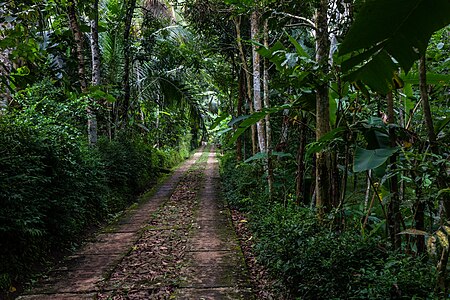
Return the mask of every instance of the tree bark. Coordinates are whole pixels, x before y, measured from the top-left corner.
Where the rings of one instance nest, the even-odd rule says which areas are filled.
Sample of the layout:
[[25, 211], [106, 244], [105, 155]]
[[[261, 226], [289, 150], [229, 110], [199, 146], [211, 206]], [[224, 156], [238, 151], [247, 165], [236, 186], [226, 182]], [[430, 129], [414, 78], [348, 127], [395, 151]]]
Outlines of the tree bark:
[[[259, 54], [257, 51], [257, 46], [253, 44], [252, 49], [253, 75], [253, 97], [254, 111], [258, 112], [262, 111], [261, 88], [261, 71], [260, 65], [261, 59]], [[256, 8], [252, 13], [251, 18], [251, 38], [254, 42], [259, 40], [260, 13]], [[266, 152], [266, 142], [264, 126], [264, 120], [257, 121], [257, 131], [258, 143], [260, 152]]]
[[85, 62], [84, 58], [83, 39], [82, 34], [80, 29], [76, 12], [76, 4], [75, 0], [72, 1], [69, 1], [68, 6], [68, 10], [69, 24], [74, 37], [74, 40], [76, 45], [76, 49], [78, 65], [77, 67], [78, 69], [79, 82], [82, 93], [87, 91], [87, 85], [85, 73]]
[[419, 66], [419, 85], [422, 102], [422, 105], [424, 116], [426, 126], [431, 149], [436, 153], [436, 136], [434, 130], [433, 121], [431, 113], [427, 88], [426, 69], [426, 59], [424, 55], [420, 57]]
[[[418, 230], [424, 231], [425, 229], [425, 207], [426, 207], [425, 203], [422, 198], [422, 192], [420, 188], [419, 187], [416, 191], [417, 197], [416, 208], [414, 217], [415, 223], [415, 228]], [[419, 235], [415, 238], [417, 238], [417, 253], [420, 254], [424, 254], [426, 251], [425, 237], [421, 235]]]
[[[332, 196], [332, 189], [331, 158], [329, 153], [322, 151], [316, 154], [316, 206], [318, 210], [318, 215], [320, 219], [323, 217], [324, 213], [331, 210]], [[316, 10], [316, 59], [324, 76], [329, 73], [328, 59], [330, 46], [329, 40], [327, 11], [328, 7], [328, 0], [320, 0], [319, 6]], [[316, 89], [316, 140], [318, 140], [330, 131], [330, 126], [328, 86], [327, 82], [321, 82]]]
[[[267, 153], [267, 166], [268, 178], [267, 176], [269, 191], [269, 195], [271, 199], [274, 191], [273, 188], [274, 177], [272, 163], [272, 140], [271, 129], [270, 116], [268, 113], [265, 118], [266, 145]], [[269, 77], [269, 63], [267, 59], [264, 59], [263, 66], [264, 66], [263, 73], [263, 82], [264, 102], [264, 106], [267, 110], [270, 106], [270, 100]], [[269, 45], [268, 39], [269, 37], [268, 19], [265, 19], [264, 24], [264, 45], [267, 49]]]
[[[99, 0], [94, 0], [92, 10], [93, 8], [93, 18], [91, 21], [91, 46], [92, 68], [92, 81], [91, 79], [92, 86], [96, 86], [100, 85], [101, 79], [100, 51], [99, 44], [98, 21], [99, 23]], [[97, 142], [97, 122], [96, 113], [92, 107], [87, 107], [88, 119], [89, 144], [94, 146]]]
[[[241, 67], [239, 77], [238, 94], [237, 111], [237, 115], [238, 117], [242, 115], [242, 107], [244, 102], [245, 96], [245, 71], [243, 67]], [[242, 139], [243, 138], [239, 137], [236, 142], [236, 159], [239, 163], [243, 159], [242, 152]]]
[[[400, 226], [400, 221], [401, 217], [400, 214], [399, 191], [398, 184], [398, 177], [399, 176], [395, 175], [390, 178], [390, 191], [391, 195], [388, 210], [388, 222], [390, 238], [394, 249], [400, 249], [401, 245]], [[394, 99], [391, 91], [387, 95], [387, 104], [388, 124], [392, 125], [395, 123], [394, 104]], [[389, 132], [391, 147], [396, 147], [396, 135], [395, 128], [392, 126], [389, 127]], [[390, 157], [391, 168], [391, 172], [396, 172], [396, 167], [397, 155], [395, 154]]]
[[97, 86], [101, 84], [101, 64], [100, 59], [99, 36], [98, 28], [99, 18], [99, 0], [94, 0], [92, 10], [93, 8], [93, 17], [91, 21], [91, 43], [92, 65], [92, 86]]
[[[69, 24], [74, 37], [74, 40], [76, 44], [76, 48], [78, 64], [78, 71], [80, 86], [82, 93], [87, 93], [87, 86], [84, 55], [83, 38], [78, 21], [76, 10], [76, 3], [77, 2], [73, 1], [68, 3], [68, 8]], [[87, 117], [87, 128], [89, 145], [95, 145], [97, 142], [97, 126], [96, 115], [90, 104], [86, 109]], [[98, 8], [97, 11], [98, 14]]]
[[124, 96], [122, 106], [122, 120], [124, 127], [128, 120], [128, 112], [130, 104], [131, 91], [130, 82], [130, 68], [131, 56], [130, 33], [134, 12], [136, 5], [136, 0], [128, 0], [126, 6], [125, 26], [124, 33], [124, 73], [123, 78]]
[[298, 205], [302, 203], [306, 205], [308, 204], [306, 201], [306, 197], [304, 181], [305, 169], [305, 160], [306, 144], [307, 130], [306, 121], [306, 117], [302, 116], [300, 120], [299, 127], [299, 133], [300, 137], [299, 146], [297, 154], [297, 165], [296, 188], [296, 200]]
[[[246, 88], [247, 94], [247, 102], [251, 114], [254, 112], [252, 100], [252, 86], [251, 84], [252, 80], [251, 75], [242, 43], [242, 39], [240, 27], [241, 23], [240, 17], [236, 17], [234, 20], [236, 30], [236, 34], [237, 44], [242, 65], [245, 72], [246, 85], [247, 89]], [[251, 129], [252, 151], [253, 156], [258, 152], [258, 148], [256, 138], [256, 126], [252, 124]]]
[[[434, 129], [433, 119], [431, 113], [431, 109], [429, 101], [428, 88], [426, 76], [426, 59], [425, 55], [421, 55], [419, 63], [419, 85], [422, 102], [422, 107], [424, 115], [430, 147], [431, 151], [438, 156], [440, 154], [440, 150], [437, 143], [437, 138]], [[446, 168], [441, 165], [441, 172], [442, 176], [437, 177], [437, 184], [440, 189], [444, 189], [449, 187], [447, 172]], [[442, 193], [442, 204], [445, 209], [445, 212], [447, 219], [450, 219], [450, 197], [449, 193]]]

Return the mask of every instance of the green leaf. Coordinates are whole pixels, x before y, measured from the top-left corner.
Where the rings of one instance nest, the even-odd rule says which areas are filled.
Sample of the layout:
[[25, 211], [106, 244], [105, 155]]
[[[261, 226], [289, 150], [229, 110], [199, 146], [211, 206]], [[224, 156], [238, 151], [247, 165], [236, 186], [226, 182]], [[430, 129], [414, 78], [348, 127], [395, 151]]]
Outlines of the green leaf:
[[[285, 109], [290, 109], [292, 105], [288, 104], [282, 105], [264, 109], [262, 111], [253, 113], [252, 115], [240, 116], [236, 119], [244, 120], [243, 121], [236, 130], [228, 142], [228, 145], [230, 145], [236, 141], [249, 127], [255, 124], [269, 114], [274, 113], [281, 111]], [[231, 127], [238, 121], [234, 120], [228, 124]]]
[[[450, 85], [450, 75], [446, 74], [427, 73], [426, 77], [427, 81], [428, 84], [443, 85]], [[408, 84], [414, 84], [418, 85], [419, 83], [419, 75], [420, 74], [411, 72], [406, 75], [401, 76], [404, 82]]]
[[311, 58], [310, 56], [298, 42], [298, 41], [288, 34], [287, 35], [288, 37], [290, 42], [293, 44], [296, 50], [298, 55], [301, 57]]
[[221, 130], [218, 132], [217, 133], [218, 136], [220, 136], [233, 130], [231, 129], [233, 128], [227, 128], [222, 130]]
[[249, 163], [249, 162], [257, 160], [266, 159], [267, 157], [267, 153], [265, 152], [261, 152], [257, 153], [243, 162], [248, 163]]
[[240, 122], [244, 120], [249, 118], [251, 116], [249, 115], [243, 115], [232, 119], [228, 124], [229, 127], [231, 127], [235, 125], [235, 124]]
[[214, 121], [211, 126], [210, 129], [211, 130], [215, 129], [222, 121], [229, 117], [229, 115], [227, 114], [223, 114], [219, 116], [218, 116]]
[[396, 152], [398, 151], [398, 148], [386, 148], [380, 149], [368, 150], [358, 147], [356, 147], [354, 159], [353, 172], [361, 172], [376, 168], [380, 166], [390, 157]]
[[414, 62], [419, 56], [418, 52], [424, 54], [430, 38], [434, 32], [450, 23], [450, 1], [446, 0], [368, 0], [363, 5], [353, 24], [340, 47], [339, 52], [341, 55], [362, 49], [370, 49], [380, 45], [401, 64], [404, 69], [408, 72]]
[[336, 124], [336, 120], [337, 116], [336, 115], [338, 107], [336, 99], [333, 97], [333, 93], [331, 91], [329, 94], [329, 110], [330, 122], [333, 126]]
[[[268, 153], [266, 152], [260, 152], [256, 154], [244, 161], [246, 163], [257, 160], [265, 159], [268, 157]], [[276, 156], [280, 158], [286, 157], [293, 158], [293, 157], [291, 153], [279, 152], [273, 152], [272, 151], [271, 156]]]
[[317, 142], [313, 142], [307, 145], [306, 150], [305, 157], [309, 157], [314, 153], [320, 152], [321, 151], [325, 148], [333, 141], [338, 138], [342, 136], [342, 133], [346, 131], [346, 127], [339, 127], [332, 130], [320, 138]]
[[437, 195], [438, 197], [445, 193], [449, 193], [450, 195], [450, 188], [447, 188], [439, 190], [439, 191]]
[[434, 126], [435, 134], [438, 135], [449, 123], [450, 125], [450, 118], [443, 118], [445, 119], [438, 120], [436, 121]]
[[359, 13], [339, 49], [339, 54], [342, 58], [352, 52], [355, 54], [342, 62], [343, 69], [351, 72], [345, 78], [351, 81], [361, 80], [376, 92], [386, 93], [396, 87], [393, 81], [397, 79], [395, 75], [396, 67], [391, 58], [394, 58], [407, 73], [420, 55], [425, 53], [431, 34], [450, 23], [450, 0], [367, 0], [363, 4]]
[[395, 75], [397, 68], [388, 54], [384, 51], [382, 51], [371, 57], [371, 58], [366, 64], [344, 76], [344, 80], [351, 82], [355, 82], [360, 80], [369, 86], [373, 90], [385, 94], [392, 90], [394, 87], [392, 81]]

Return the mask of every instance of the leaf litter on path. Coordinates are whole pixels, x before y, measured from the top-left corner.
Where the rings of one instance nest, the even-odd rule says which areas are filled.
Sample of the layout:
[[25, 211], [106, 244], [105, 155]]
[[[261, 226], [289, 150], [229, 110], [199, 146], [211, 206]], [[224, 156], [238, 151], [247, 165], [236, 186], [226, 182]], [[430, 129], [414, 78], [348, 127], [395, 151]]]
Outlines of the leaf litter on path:
[[202, 184], [204, 164], [196, 166], [184, 176], [168, 201], [159, 209], [142, 234], [141, 238], [137, 241], [130, 251], [116, 267], [102, 287], [102, 291], [97, 294], [97, 299], [110, 299], [114, 300], [125, 299], [170, 299], [173, 292], [178, 285], [180, 271], [182, 267], [186, 248], [187, 237], [195, 220], [195, 212], [198, 206], [197, 193]]

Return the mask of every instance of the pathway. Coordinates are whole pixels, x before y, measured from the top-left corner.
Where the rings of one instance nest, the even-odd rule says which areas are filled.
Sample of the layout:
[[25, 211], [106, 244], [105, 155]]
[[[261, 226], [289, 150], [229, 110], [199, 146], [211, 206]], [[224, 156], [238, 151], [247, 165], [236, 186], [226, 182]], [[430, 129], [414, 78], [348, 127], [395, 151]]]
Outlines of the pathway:
[[114, 225], [108, 227], [87, 243], [80, 252], [72, 256], [40, 282], [35, 288], [19, 298], [20, 300], [47, 299], [75, 300], [92, 299], [253, 299], [244, 260], [231, 223], [228, 211], [218, 196], [219, 182], [217, 160], [214, 152], [199, 151], [174, 172], [145, 203], [131, 211]]

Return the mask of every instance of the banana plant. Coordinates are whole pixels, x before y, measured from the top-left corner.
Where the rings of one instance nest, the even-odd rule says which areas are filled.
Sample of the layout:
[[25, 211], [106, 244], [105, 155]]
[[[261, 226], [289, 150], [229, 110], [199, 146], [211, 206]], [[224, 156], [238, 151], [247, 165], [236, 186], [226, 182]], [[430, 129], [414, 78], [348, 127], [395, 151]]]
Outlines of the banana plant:
[[402, 82], [398, 74], [399, 65], [407, 74], [416, 60], [425, 53], [432, 34], [450, 23], [450, 1], [446, 0], [369, 0], [364, 3], [348, 33], [339, 48], [342, 70], [346, 74], [345, 79], [351, 82], [360, 81], [370, 87], [373, 91], [385, 94], [396, 88], [402, 87]]

